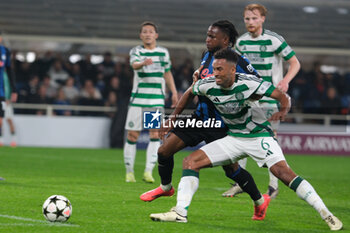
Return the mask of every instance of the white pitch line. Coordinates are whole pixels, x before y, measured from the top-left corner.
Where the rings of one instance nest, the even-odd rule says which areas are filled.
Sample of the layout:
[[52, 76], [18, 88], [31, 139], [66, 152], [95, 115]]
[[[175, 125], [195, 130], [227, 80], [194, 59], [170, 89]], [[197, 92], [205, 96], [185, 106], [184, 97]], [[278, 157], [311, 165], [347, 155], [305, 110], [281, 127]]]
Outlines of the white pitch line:
[[37, 226], [40, 224], [32, 223], [0, 223], [0, 226]]
[[47, 221], [34, 219], [27, 218], [15, 216], [5, 215], [0, 214], [0, 217], [12, 219], [25, 221], [34, 222], [47, 223]]
[[[44, 220], [40, 220], [28, 218], [20, 217], [16, 216], [4, 215], [0, 214], [0, 217], [5, 218], [17, 220], [24, 221], [39, 223], [44, 224], [51, 226], [66, 227], [80, 227], [79, 225], [71, 224], [67, 224], [56, 222], [58, 223], [49, 222]], [[1, 223], [0, 223], [1, 225], [5, 225]], [[31, 225], [33, 225], [32, 223]]]

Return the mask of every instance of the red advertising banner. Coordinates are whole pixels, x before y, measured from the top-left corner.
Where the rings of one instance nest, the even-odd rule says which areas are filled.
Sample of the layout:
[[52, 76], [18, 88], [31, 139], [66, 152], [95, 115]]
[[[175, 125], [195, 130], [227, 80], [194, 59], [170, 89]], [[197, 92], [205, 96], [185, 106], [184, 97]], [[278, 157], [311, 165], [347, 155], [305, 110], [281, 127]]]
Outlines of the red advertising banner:
[[341, 155], [350, 156], [350, 135], [348, 134], [341, 135], [323, 134], [315, 134], [293, 133], [278, 133], [278, 139], [279, 143], [282, 148], [284, 153], [289, 154], [307, 154], [330, 155]]

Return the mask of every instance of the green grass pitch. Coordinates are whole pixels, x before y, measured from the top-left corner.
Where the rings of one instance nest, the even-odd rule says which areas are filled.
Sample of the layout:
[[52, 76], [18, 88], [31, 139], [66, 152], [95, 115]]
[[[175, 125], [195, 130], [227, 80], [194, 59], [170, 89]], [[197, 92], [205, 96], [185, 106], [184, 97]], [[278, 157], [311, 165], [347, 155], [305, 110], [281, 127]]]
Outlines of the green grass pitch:
[[[0, 176], [7, 180], [0, 181], [0, 232], [51, 232], [109, 232], [166, 232], [192, 232], [273, 232], [280, 233], [329, 232], [328, 226], [323, 222], [317, 212], [306, 203], [298, 198], [295, 193], [280, 182], [280, 193], [276, 200], [271, 201], [265, 221], [252, 221], [253, 204], [246, 193], [233, 198], [223, 198], [220, 194], [228, 189], [230, 180], [225, 177], [221, 167], [205, 169], [200, 173], [200, 185], [189, 210], [188, 223], [175, 223], [153, 222], [149, 219], [149, 214], [168, 211], [176, 202], [176, 197], [163, 197], [149, 203], [142, 202], [139, 198], [140, 194], [158, 186], [160, 182], [156, 169], [154, 170], [155, 184], [147, 184], [142, 181], [145, 157], [145, 151], [138, 151], [135, 166], [136, 183], [125, 183], [125, 173], [122, 150], [73, 149], [53, 148], [16, 148], [2, 147], [0, 151]], [[287, 156], [287, 160], [294, 171], [310, 182], [315, 188], [331, 211], [343, 221], [344, 227], [343, 232], [350, 232], [350, 157], [305, 156]], [[44, 219], [41, 208], [46, 198], [54, 194], [65, 195], [71, 201], [73, 208], [73, 214], [67, 223], [59, 224], [51, 224]], [[253, 161], [249, 159], [248, 167], [262, 193], [266, 191], [268, 180], [267, 170], [256, 165]], [[189, 152], [184, 151], [176, 155], [173, 183], [176, 188], [181, 175], [181, 161]]]

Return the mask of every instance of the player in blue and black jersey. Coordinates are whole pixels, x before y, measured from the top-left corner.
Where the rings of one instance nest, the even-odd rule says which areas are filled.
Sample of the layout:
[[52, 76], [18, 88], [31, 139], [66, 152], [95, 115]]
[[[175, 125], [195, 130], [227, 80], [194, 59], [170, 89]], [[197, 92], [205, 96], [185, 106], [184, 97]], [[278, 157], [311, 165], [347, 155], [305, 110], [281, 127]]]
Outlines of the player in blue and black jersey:
[[[225, 24], [229, 25], [231, 23], [224, 21], [218, 21], [210, 26], [207, 33], [206, 45], [208, 50], [204, 52], [202, 56], [201, 65], [199, 69], [199, 78], [203, 79], [213, 75], [213, 70], [212, 63], [214, 59], [214, 53], [222, 48], [228, 47], [228, 45], [225, 46], [226, 41], [224, 43], [224, 47], [222, 47], [216, 43], [219, 40], [221, 40], [220, 35], [217, 31], [221, 29], [222, 30], [227, 30], [227, 34], [231, 36], [230, 40], [235, 40], [239, 36], [233, 25], [233, 29], [229, 30], [230, 27], [224, 28], [226, 27], [220, 26]], [[201, 96], [199, 96], [198, 106], [196, 112], [195, 111], [196, 116], [202, 118], [200, 119], [206, 120], [210, 118], [221, 119], [216, 110], [212, 102], [208, 98]], [[238, 55], [239, 59], [236, 68], [237, 72], [240, 73], [252, 74], [258, 77], [260, 77], [257, 72], [250, 63], [245, 57]]]
[[[11, 97], [11, 101], [14, 102], [17, 100], [17, 96], [15, 84], [15, 80], [12, 68], [11, 67], [11, 54], [9, 49], [4, 46], [0, 44], [0, 136], [1, 138], [1, 129], [4, 115], [5, 97], [5, 91], [4, 76], [7, 74], [10, 84], [12, 92]], [[0, 146], [4, 145], [3, 144], [0, 140]], [[0, 37], [0, 43], [2, 42], [2, 37]], [[0, 180], [4, 179], [0, 177]]]
[[[7, 74], [11, 89], [11, 101], [14, 102], [17, 100], [17, 95], [16, 91], [14, 73], [11, 66], [11, 54], [9, 49], [4, 46], [0, 44], [0, 103], [1, 101], [0, 110], [0, 130], [1, 128], [4, 115], [5, 97], [5, 75]], [[0, 43], [2, 42], [2, 38], [0, 36]], [[0, 140], [0, 146], [2, 146], [2, 142]], [[1, 136], [1, 129], [0, 131], [0, 138]]]
[[[140, 196], [141, 200], [146, 201], [151, 201], [161, 196], [172, 196], [174, 192], [171, 182], [174, 163], [173, 154], [188, 146], [195, 146], [203, 141], [208, 143], [226, 136], [227, 129], [223, 122], [221, 128], [176, 128], [171, 131], [168, 137], [164, 139], [163, 144], [158, 151], [158, 169], [161, 180], [161, 185], [157, 188], [145, 193]], [[194, 79], [204, 79], [213, 73], [212, 63], [214, 59], [213, 54], [220, 49], [234, 46], [238, 34], [233, 24], [226, 20], [221, 20], [214, 23], [208, 28], [206, 40], [207, 51], [203, 54], [200, 68], [194, 73]], [[252, 176], [245, 170], [239, 167], [237, 163], [233, 165], [223, 166], [227, 177], [244, 186], [244, 191], [248, 193], [254, 202], [256, 207], [255, 215], [259, 211], [264, 217], [269, 200], [265, 200], [257, 188]], [[213, 103], [205, 97], [201, 97], [198, 101], [198, 107], [191, 117], [197, 121], [205, 121], [209, 119], [214, 119], [222, 122], [220, 115], [215, 109]], [[188, 89], [180, 100], [175, 110], [171, 115], [170, 121], [175, 121], [177, 115], [181, 113], [188, 103], [192, 100], [189, 94], [192, 89]], [[247, 59], [239, 55], [239, 60], [237, 66], [237, 72], [258, 75]], [[169, 128], [163, 131], [164, 134], [168, 134]]]

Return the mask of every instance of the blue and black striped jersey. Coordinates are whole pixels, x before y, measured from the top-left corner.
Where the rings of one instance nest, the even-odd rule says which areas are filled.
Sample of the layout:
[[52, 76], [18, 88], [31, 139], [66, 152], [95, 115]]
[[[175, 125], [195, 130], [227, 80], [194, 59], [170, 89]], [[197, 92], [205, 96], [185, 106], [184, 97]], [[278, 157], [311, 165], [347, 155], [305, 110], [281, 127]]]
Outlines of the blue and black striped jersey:
[[[202, 96], [198, 96], [199, 99], [197, 108], [195, 114], [202, 119], [206, 120], [210, 118], [214, 118], [217, 120], [222, 120], [220, 115], [215, 108], [212, 102], [206, 97]], [[199, 78], [203, 79], [213, 75], [213, 69], [212, 65], [214, 58], [214, 53], [207, 51], [203, 54], [202, 58]], [[252, 74], [260, 78], [257, 72], [250, 63], [248, 59], [237, 53], [238, 56], [238, 60], [236, 68], [236, 72], [239, 73]]]

